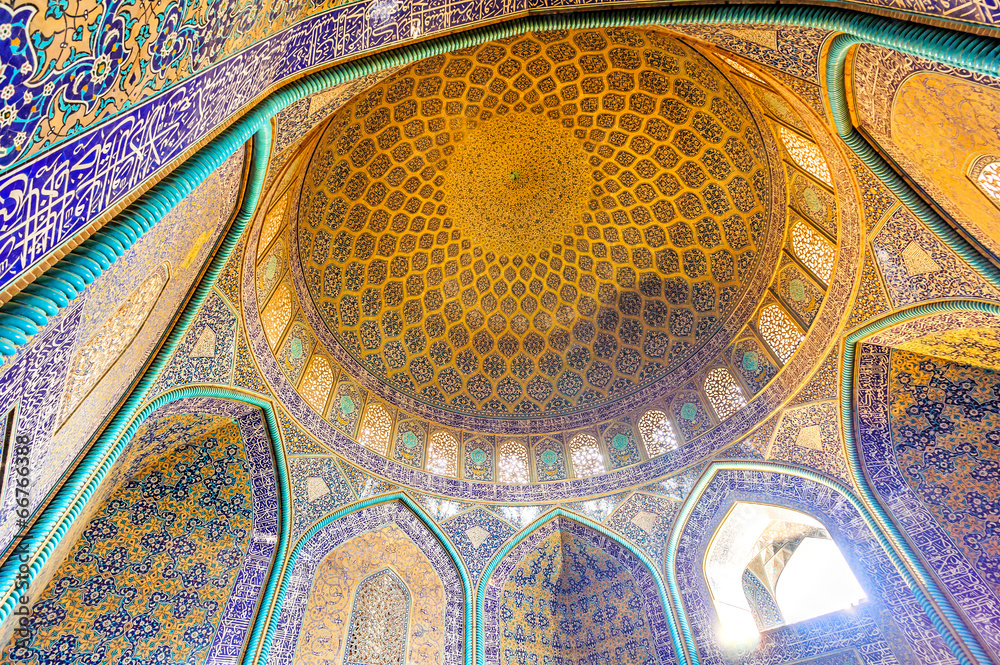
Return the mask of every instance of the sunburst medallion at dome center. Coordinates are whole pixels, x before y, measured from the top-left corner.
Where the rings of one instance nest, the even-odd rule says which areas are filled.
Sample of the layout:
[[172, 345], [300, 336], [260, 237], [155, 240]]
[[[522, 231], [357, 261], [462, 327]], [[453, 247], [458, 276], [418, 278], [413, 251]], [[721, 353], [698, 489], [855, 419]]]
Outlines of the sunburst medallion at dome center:
[[541, 251], [560, 241], [584, 215], [590, 195], [588, 180], [591, 168], [572, 131], [561, 126], [558, 122], [527, 112], [493, 117], [467, 132], [463, 142], [456, 145], [442, 189], [457, 226], [474, 244], [502, 255], [524, 255]]
[[304, 284], [313, 303], [317, 336], [362, 384], [407, 411], [481, 431], [565, 429], [567, 415], [576, 423], [605, 416], [602, 405], [620, 410], [685, 379], [701, 361], [696, 356], [714, 354], [738, 331], [767, 284], [770, 266], [757, 270], [763, 255], [771, 265], [778, 255], [772, 233], [771, 174], [765, 164], [762, 137], [744, 100], [711, 63], [689, 46], [658, 33], [624, 30], [534, 32], [430, 58], [407, 67], [356, 98], [331, 118], [313, 155], [304, 182], [295, 235]]

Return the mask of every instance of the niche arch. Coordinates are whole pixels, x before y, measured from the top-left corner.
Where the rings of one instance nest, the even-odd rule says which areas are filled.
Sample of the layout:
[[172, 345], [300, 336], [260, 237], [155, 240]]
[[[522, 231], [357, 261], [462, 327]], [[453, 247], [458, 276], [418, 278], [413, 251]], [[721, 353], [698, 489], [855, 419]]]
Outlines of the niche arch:
[[679, 665], [680, 638], [669, 610], [668, 599], [660, 571], [648, 557], [620, 536], [587, 518], [557, 508], [542, 516], [523, 530], [496, 553], [484, 571], [477, 590], [476, 661], [478, 665], [498, 665], [503, 662], [499, 625], [503, 588], [523, 560], [544, 541], [556, 534], [566, 534], [600, 550], [613, 559], [629, 573], [639, 591], [652, 642], [652, 651], [660, 665]]
[[[849, 336], [841, 380], [844, 392], [851, 395], [844, 423], [856, 423], [856, 428], [846, 434], [853, 475], [864, 477], [866, 490], [881, 511], [891, 506], [893, 514], [906, 514], [907, 519], [894, 522], [909, 542], [932, 544], [912, 551], [909, 555], [927, 570], [928, 588], [940, 587], [941, 606], [954, 606], [967, 624], [976, 628], [978, 635], [974, 635], [959, 623], [957, 631], [965, 641], [987, 649], [995, 660], [1000, 657], [1000, 599], [997, 594], [998, 580], [990, 578], [989, 566], [977, 565], [978, 554], [961, 546], [955, 536], [955, 527], [944, 522], [919, 495], [900, 467], [893, 432], [892, 394], [894, 354], [907, 351], [925, 354], [933, 353], [938, 369], [953, 364], [981, 367], [996, 353], [977, 331], [1000, 329], [1000, 306], [976, 301], [954, 301], [916, 306], [870, 323]], [[960, 338], [976, 342], [962, 345], [953, 343]]]
[[311, 593], [317, 573], [324, 560], [340, 546], [379, 528], [390, 526], [398, 528], [426, 557], [441, 583], [444, 591], [443, 652], [443, 665], [471, 665], [472, 607], [466, 600], [471, 597], [468, 574], [453, 548], [427, 514], [404, 493], [395, 492], [343, 508], [333, 513], [306, 532], [296, 545], [283, 572], [281, 598], [272, 615], [268, 632], [272, 637], [268, 651], [260, 655], [271, 663], [281, 664], [293, 663], [306, 617]]
[[[874, 519], [847, 488], [813, 471], [767, 462], [727, 461], [712, 463], [703, 474], [683, 504], [672, 529], [665, 559], [667, 583], [690, 663], [704, 662], [725, 663], [762, 659], [771, 662], [792, 662], [826, 653], [865, 647], [870, 657], [898, 658], [902, 661], [953, 663], [960, 662], [938, 630], [939, 618], [931, 617], [914, 589], [918, 587], [880, 532]], [[712, 538], [735, 504], [743, 502], [765, 504], [798, 511], [814, 518], [825, 527], [847, 561], [869, 601], [849, 610], [844, 610], [766, 631], [756, 643], [734, 647], [724, 646], [719, 638], [719, 623], [704, 570], [705, 555]], [[930, 636], [917, 642], [909, 639], [907, 635]]]
[[[111, 540], [122, 527], [114, 523], [114, 515], [125, 512], [121, 505], [105, 513], [99, 511], [131, 480], [139, 477], [156, 459], [172, 459], [176, 449], [188, 441], [207, 437], [235, 424], [246, 465], [241, 474], [248, 487], [245, 495], [251, 515], [249, 532], [243, 531], [242, 543], [216, 552], [230, 571], [229, 591], [222, 599], [217, 613], [209, 624], [185, 627], [185, 643], [201, 644], [203, 663], [214, 665], [232, 662], [232, 651], [242, 649], [252, 642], [257, 611], [268, 603], [268, 576], [283, 541], [288, 539], [280, 525], [284, 506], [279, 497], [281, 470], [277, 430], [270, 427], [266, 413], [256, 405], [240, 401], [238, 392], [222, 390], [225, 396], [198, 396], [199, 390], [188, 388], [169, 392], [148, 406], [136, 419], [109, 459], [105, 473], [88, 507], [66, 537], [75, 544], [86, 531], [94, 531], [79, 565], [93, 564], [97, 542]], [[176, 538], [179, 546], [198, 547], [207, 532], [216, 540], [232, 534], [226, 517], [237, 512], [236, 496], [222, 500], [222, 504], [207, 504], [198, 517], [213, 516], [214, 524], [198, 525], [190, 532], [168, 531], [169, 520], [161, 519], [160, 531], [134, 528], [142, 537], [141, 543], [129, 541], [107, 554], [100, 566], [112, 570], [114, 585], [135, 586], [135, 577], [123, 577], [124, 568], [145, 567]], [[153, 494], [131, 505], [133, 519], [143, 511], [149, 511], [149, 518], [162, 517], [155, 503], [164, 498], [177, 501], [186, 508], [187, 488], [175, 497], [171, 491], [156, 493], [158, 486], [172, 490], [169, 474], [165, 481], [157, 472], [145, 477]], [[133, 615], [138, 606], [122, 596], [115, 615], [94, 616], [87, 630], [101, 632], [100, 622], [110, 616], [121, 623], [122, 612], [129, 612], [139, 630], [151, 630], [161, 624], [147, 612]], [[165, 569], [175, 577], [199, 579], [212, 575], [207, 565], [200, 574], [184, 561], [185, 549], [179, 549]], [[208, 610], [197, 597], [184, 599], [171, 596], [168, 590], [156, 588], [163, 596], [157, 603], [187, 605], [188, 612]], [[211, 466], [233, 464], [234, 455], [204, 456], [205, 450], [198, 450], [199, 464], [213, 458]], [[145, 557], [139, 564], [120, 558], [118, 550], [129, 555], [137, 551]], [[99, 648], [115, 648], [115, 636], [108, 634]], [[83, 657], [94, 644], [86, 641], [79, 646], [78, 657]], [[66, 560], [52, 561], [51, 573], [57, 573]], [[90, 518], [96, 515], [106, 517], [94, 528]], [[42, 625], [52, 622], [52, 614], [38, 617]], [[50, 590], [47, 586], [38, 599], [43, 605]], [[154, 590], [138, 585], [139, 597]], [[212, 491], [206, 487], [201, 498], [210, 497]], [[145, 574], [157, 574], [155, 564]], [[208, 506], [222, 508], [212, 515]], [[219, 583], [218, 577], [201, 585]], [[180, 486], [182, 474], [172, 480]], [[44, 658], [45, 651], [39, 651], [37, 657]]]

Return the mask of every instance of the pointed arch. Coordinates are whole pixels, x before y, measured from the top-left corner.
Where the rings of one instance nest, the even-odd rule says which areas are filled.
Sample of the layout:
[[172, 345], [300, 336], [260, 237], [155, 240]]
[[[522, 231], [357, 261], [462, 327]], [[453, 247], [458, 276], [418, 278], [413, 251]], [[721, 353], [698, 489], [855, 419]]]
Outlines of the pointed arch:
[[[949, 626], [979, 663], [992, 662], [985, 650], [1000, 654], [1000, 638], [993, 627], [1000, 619], [1000, 611], [986, 583], [965, 583], [970, 579], [982, 582], [979, 573], [951, 541], [934, 517], [922, 504], [905, 479], [901, 478], [893, 460], [888, 398], [889, 355], [887, 350], [872, 344], [896, 345], [930, 333], [965, 327], [995, 326], [1000, 317], [1000, 306], [987, 302], [957, 299], [916, 305], [873, 321], [845, 337], [841, 371], [841, 415], [849, 468], [864, 501], [880, 524], [888, 539], [940, 609], [943, 623]], [[884, 505], [890, 501], [904, 508], [913, 517], [897, 526]], [[934, 542], [934, 552], [914, 550], [904, 533], [915, 542]], [[943, 589], [953, 580], [962, 580], [961, 587], [946, 595]], [[979, 639], [969, 630], [967, 623], [978, 628]]]
[[[654, 636], [663, 637], [654, 645], [661, 665], [685, 662], [681, 659], [683, 652], [679, 633], [669, 609], [669, 601], [661, 573], [655, 564], [647, 555], [616, 533], [586, 517], [568, 511], [562, 508], [556, 508], [541, 516], [520, 532], [495, 553], [480, 578], [476, 596], [476, 664], [486, 665], [488, 652], [499, 662], [498, 633], [495, 623], [485, 618], [485, 608], [498, 608], [498, 596], [503, 585], [491, 582], [496, 573], [508, 575], [521, 560], [520, 551], [532, 548], [543, 539], [559, 531], [567, 531], [571, 534], [584, 537], [606, 550], [625, 555], [625, 561], [616, 558], [633, 576], [641, 587], [648, 617]], [[668, 632], [670, 637], [671, 650], [665, 637]], [[486, 634], [487, 625], [492, 631], [491, 635]], [[507, 559], [513, 551], [513, 559]]]
[[430, 561], [445, 590], [444, 647], [445, 665], [472, 665], [473, 652], [470, 648], [473, 630], [470, 577], [456, 550], [428, 514], [404, 492], [396, 492], [360, 501], [335, 511], [308, 530], [293, 547], [280, 577], [280, 592], [268, 622], [263, 648], [258, 656], [259, 662], [267, 661], [274, 648], [273, 662], [290, 663], [297, 645], [314, 577], [321, 562], [337, 547], [355, 537], [378, 527], [395, 524], [416, 544]]
[[[953, 655], [958, 663], [970, 663], [962, 651], [949, 644], [950, 634], [936, 608], [908, 566], [902, 561], [865, 504], [839, 482], [809, 469], [769, 462], [742, 460], [713, 461], [703, 473], [685, 500], [672, 527], [666, 550], [665, 573], [671, 607], [684, 640], [685, 656], [691, 665], [699, 663], [699, 653], [718, 654], [721, 650], [710, 621], [714, 613], [706, 604], [709, 600], [702, 556], [718, 526], [733, 505], [741, 501], [787, 507], [817, 518], [836, 540], [851, 546], [844, 554], [873, 604], [871, 609], [837, 617], [859, 634], [878, 627], [877, 610], [884, 607], [890, 611], [894, 621], [919, 634], [934, 636], [918, 647], [946, 660]], [[768, 647], [788, 649], [779, 656], [793, 661], [798, 653], [814, 653], [823, 648], [822, 637], [800, 632], [792, 642], [770, 641]], [[879, 570], [879, 578], [857, 574], [869, 570]], [[912, 597], [899, 597], [898, 590], [906, 586]]]
[[[270, 575], [274, 561], [280, 561], [287, 551], [291, 509], [284, 459], [278, 428], [270, 403], [235, 390], [210, 386], [193, 386], [168, 391], [149, 404], [136, 415], [111, 449], [105, 452], [104, 461], [89, 480], [86, 490], [70, 512], [70, 518], [83, 512], [87, 503], [103, 503], [130, 471], [142, 468], [143, 459], [163, 449], [137, 438], [143, 424], [151, 419], [186, 414], [223, 416], [237, 423], [249, 469], [253, 511], [247, 551], [236, 574], [233, 590], [221, 610], [218, 623], [205, 657], [206, 664], [229, 662], [229, 649], [233, 646], [252, 648], [267, 611], [260, 611], [269, 606], [273, 598], [274, 586]], [[86, 523], [69, 521], [61, 524], [56, 536], [64, 539]], [[35, 566], [41, 571], [43, 559]]]

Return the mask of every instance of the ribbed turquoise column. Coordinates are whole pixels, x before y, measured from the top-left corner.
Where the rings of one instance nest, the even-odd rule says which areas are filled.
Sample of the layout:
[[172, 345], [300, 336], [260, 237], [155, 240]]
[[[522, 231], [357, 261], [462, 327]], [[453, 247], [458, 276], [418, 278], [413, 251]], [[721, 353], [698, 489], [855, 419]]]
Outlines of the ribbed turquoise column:
[[[533, 30], [599, 27], [752, 24], [811, 27], [845, 33], [833, 41], [830, 62], [841, 62], [840, 73], [827, 71], [833, 117], [847, 144], [945, 242], [993, 284], [1000, 285], [996, 270], [913, 193], [891, 168], [877, 164], [870, 154], [878, 154], [843, 124], [846, 96], [843, 92], [843, 58], [852, 44], [867, 42], [992, 76], [1000, 76], [1000, 40], [830, 7], [790, 6], [725, 6], [667, 7], [533, 16], [407, 46], [311, 74], [276, 91], [137, 200], [132, 206], [71, 252], [0, 309], [0, 356], [12, 356], [34, 334], [128, 250], [142, 235], [229, 157], [238, 147], [255, 135], [250, 173], [241, 210], [204, 278], [160, 351], [117, 414], [30, 529], [25, 539], [37, 554], [30, 571], [33, 580], [110, 468], [109, 454], [120, 449], [116, 442], [135, 433], [128, 425], [139, 412], [143, 395], [157, 378], [181, 339], [255, 210], [266, 171], [271, 117], [294, 101], [359, 76], [468, 46]], [[989, 663], [988, 659], [903, 539], [890, 531], [876, 534], [881, 538], [888, 535], [908, 564], [927, 578], [925, 586], [943, 600], [938, 605], [975, 660], [969, 659], [933, 606], [926, 608], [961, 663]], [[246, 653], [251, 659], [257, 650], [264, 624], [272, 634], [274, 619], [263, 602]], [[678, 653], [693, 665], [699, 661], [689, 631], [679, 631], [684, 644]], [[17, 568], [9, 563], [0, 568], [0, 587], [10, 594]], [[0, 608], [0, 620], [7, 619], [15, 605], [9, 594]], [[281, 590], [269, 592], [280, 603]], [[683, 608], [674, 610], [683, 619]], [[934, 216], [926, 215], [921, 204]]]

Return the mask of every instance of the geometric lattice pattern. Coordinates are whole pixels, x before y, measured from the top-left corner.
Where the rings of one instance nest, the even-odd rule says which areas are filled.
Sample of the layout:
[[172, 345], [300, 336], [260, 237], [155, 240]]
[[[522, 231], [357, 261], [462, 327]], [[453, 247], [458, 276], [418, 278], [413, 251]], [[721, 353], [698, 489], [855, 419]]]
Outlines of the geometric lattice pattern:
[[[491, 42], [470, 50], [432, 57], [397, 73], [357, 98], [332, 118], [307, 172], [298, 223], [298, 253], [309, 292], [335, 341], [374, 377], [426, 405], [469, 414], [527, 418], [550, 417], [596, 406], [664, 378], [711, 338], [731, 310], [756, 259], [765, 224], [763, 201], [769, 177], [759, 158], [761, 138], [737, 92], [706, 61], [679, 42], [651, 33], [622, 30], [527, 34], [510, 43]], [[269, 329], [278, 330], [285, 310], [275, 308]]]

